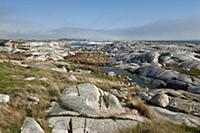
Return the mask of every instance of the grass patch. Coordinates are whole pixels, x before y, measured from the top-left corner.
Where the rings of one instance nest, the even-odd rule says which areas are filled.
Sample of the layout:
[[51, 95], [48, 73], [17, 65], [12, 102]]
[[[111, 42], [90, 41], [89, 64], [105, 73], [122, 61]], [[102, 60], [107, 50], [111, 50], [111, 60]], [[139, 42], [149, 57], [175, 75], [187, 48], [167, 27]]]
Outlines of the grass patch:
[[134, 128], [130, 129], [124, 129], [120, 130], [120, 132], [118, 133], [199, 133], [200, 131], [200, 127], [194, 128], [196, 127], [190, 127], [183, 124], [181, 125], [174, 124], [169, 122], [144, 122], [146, 123], [142, 123], [138, 124], [138, 126]]
[[112, 89], [116, 89], [129, 87], [128, 85], [123, 82], [119, 82], [121, 81], [107, 79], [103, 77], [98, 77], [94, 75], [89, 74], [84, 76], [80, 75], [76, 75], [77, 79], [78, 79], [78, 83], [91, 83], [106, 91], [110, 91]]
[[[67, 82], [66, 75], [62, 73], [40, 69], [34, 68], [26, 68], [8, 63], [0, 63], [0, 93], [7, 94], [11, 97], [11, 101], [7, 104], [1, 104], [0, 107], [0, 132], [3, 131], [7, 131], [5, 132], [10, 133], [14, 132], [13, 130], [17, 131], [17, 127], [16, 123], [20, 126], [21, 126], [23, 121], [26, 116], [30, 116], [40, 120], [42, 124], [44, 124], [45, 116], [44, 110], [49, 106], [51, 99], [55, 99], [59, 94], [65, 87], [65, 85]], [[36, 105], [31, 105], [29, 101], [27, 96], [34, 96], [39, 98], [40, 100], [38, 104]], [[35, 77], [36, 79], [37, 80], [29, 81], [25, 81], [24, 79], [28, 77]], [[45, 77], [49, 79], [46, 81], [41, 81], [38, 79], [42, 77]], [[46, 125], [42, 125], [47, 133], [49, 129], [47, 127]]]
[[20, 133], [20, 130], [21, 126], [19, 124], [15, 123], [16, 124], [11, 124], [9, 128], [11, 129], [12, 133]]
[[[26, 68], [19, 66], [13, 65], [9, 63], [0, 63], [0, 93], [3, 93], [10, 94], [13, 92], [12, 89], [16, 90], [17, 89], [28, 91], [34, 90], [33, 88], [40, 86], [38, 87], [41, 88], [54, 88], [52, 87], [59, 88], [55, 86], [62, 86], [66, 80], [66, 78], [64, 74], [52, 71], [50, 71], [34, 68]], [[35, 77], [36, 79], [37, 80], [29, 81], [25, 81], [24, 79], [28, 77]], [[40, 81], [39, 78], [41, 78], [44, 77], [48, 78], [48, 81]], [[53, 90], [49, 90], [51, 91]], [[51, 93], [53, 92], [49, 92]], [[52, 82], [49, 82], [50, 81]]]
[[[90, 70], [93, 72], [91, 74], [74, 72], [70, 73], [63, 73], [45, 69], [33, 68], [32, 67], [26, 68], [9, 63], [0, 63], [0, 93], [7, 94], [11, 97], [11, 101], [5, 105], [4, 104], [0, 105], [0, 132], [5, 131], [8, 133], [12, 133], [13, 129], [17, 128], [16, 123], [21, 126], [23, 121], [26, 116], [30, 116], [36, 119], [40, 124], [46, 132], [50, 132], [48, 125], [45, 120], [46, 115], [43, 111], [48, 108], [50, 104], [51, 100], [57, 100], [58, 95], [68, 86], [81, 83], [91, 83], [95, 85], [104, 90], [108, 91], [111, 89], [116, 89], [124, 87], [131, 87], [125, 82], [121, 79], [117, 77], [110, 77], [105, 74], [102, 70], [100, 66], [106, 65], [108, 61], [107, 61], [106, 57], [92, 54], [78, 54], [78, 56], [72, 57], [65, 59], [71, 62], [69, 70], [83, 69], [84, 70]], [[32, 106], [28, 101], [27, 96], [34, 96], [40, 99], [39, 104]], [[68, 80], [67, 77], [72, 74], [79, 80], [74, 82]], [[28, 78], [29, 77], [35, 77], [36, 79], [31, 81], [27, 81], [23, 79]], [[49, 80], [45, 81], [38, 80], [44, 77]], [[4, 54], [2, 58], [8, 59], [8, 55]], [[26, 62], [26, 64], [34, 64], [34, 62]], [[81, 63], [75, 64], [80, 61]], [[0, 56], [2, 55], [0, 52]]]
[[13, 60], [22, 60], [26, 58], [26, 55], [23, 53], [18, 52], [16, 53], [9, 53], [6, 51], [0, 51], [0, 59]]
[[180, 74], [184, 74], [192, 76], [199, 77], [200, 75], [200, 69], [195, 69], [195, 68], [188, 70], [181, 68], [177, 65], [175, 64], [168, 64], [163, 68], [170, 70], [174, 70], [180, 73]]
[[151, 120], [155, 119], [154, 118], [153, 110], [152, 112], [150, 109], [147, 105], [145, 105], [144, 101], [141, 100], [137, 98], [131, 97], [129, 95], [128, 100], [128, 102], [127, 100], [128, 105], [130, 108], [137, 109], [140, 115], [143, 116], [144, 116], [150, 119]]
[[[44, 69], [32, 68], [26, 68], [8, 63], [0, 63], [0, 93], [7, 94], [11, 97], [11, 101], [7, 104], [4, 105], [0, 105], [0, 131], [7, 131], [8, 133], [12, 133], [14, 128], [13, 124], [17, 123], [20, 127], [23, 121], [26, 116], [30, 116], [34, 118], [39, 122], [46, 132], [51, 132], [45, 120], [46, 115], [43, 111], [48, 108], [51, 100], [57, 100], [58, 95], [68, 86], [75, 84], [84, 83], [91, 83], [97, 85], [98, 87], [108, 91], [114, 88], [128, 87], [129, 86], [116, 77], [109, 77], [102, 72], [100, 68], [95, 68], [95, 66], [89, 65], [85, 65], [84, 69], [93, 70], [91, 74], [84, 74], [75, 72], [71, 73], [62, 73]], [[27, 96], [34, 96], [40, 99], [39, 103], [33, 106], [29, 104]], [[75, 82], [67, 81], [67, 77], [72, 74], [79, 80]], [[30, 81], [23, 80], [28, 77], [34, 77], [37, 79]], [[47, 81], [40, 81], [39, 79], [43, 77], [49, 78]]]
[[4, 92], [5, 90], [7, 93], [7, 89], [10, 88], [19, 87], [19, 86], [23, 87], [25, 85], [25, 81], [23, 80], [22, 79], [21, 75], [19, 75], [17, 71], [24, 71], [21, 68], [21, 70], [18, 68], [16, 68], [16, 66], [6, 63], [0, 63], [0, 92]]
[[181, 70], [180, 73], [184, 73], [185, 74], [197, 77], [200, 76], [200, 69], [192, 69], [188, 70]]
[[70, 62], [83, 64], [88, 65], [103, 66], [105, 66], [109, 64], [109, 62], [106, 56], [96, 54], [95, 52], [95, 54], [89, 53], [78, 53], [78, 54], [70, 56], [65, 57], [65, 61]]

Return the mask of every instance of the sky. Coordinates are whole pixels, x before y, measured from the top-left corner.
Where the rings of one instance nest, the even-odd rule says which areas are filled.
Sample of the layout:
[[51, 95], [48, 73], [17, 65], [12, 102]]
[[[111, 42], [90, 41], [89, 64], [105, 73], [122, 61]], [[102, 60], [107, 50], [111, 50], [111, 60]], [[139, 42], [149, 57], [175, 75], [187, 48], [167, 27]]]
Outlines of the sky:
[[98, 39], [102, 40], [106, 39], [123, 40], [200, 40], [200, 0], [0, 0], [0, 38], [19, 39], [44, 39], [67, 38], [75, 38]]

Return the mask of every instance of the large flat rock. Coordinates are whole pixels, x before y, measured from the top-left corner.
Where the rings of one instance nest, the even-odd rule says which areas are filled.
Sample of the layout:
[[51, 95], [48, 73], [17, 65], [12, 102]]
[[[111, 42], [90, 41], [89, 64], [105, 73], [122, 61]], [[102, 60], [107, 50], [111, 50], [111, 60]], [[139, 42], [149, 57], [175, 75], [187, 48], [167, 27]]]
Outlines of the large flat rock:
[[186, 99], [176, 98], [178, 97], [174, 97], [170, 99], [170, 102], [169, 107], [174, 108], [175, 110], [184, 112], [189, 113], [191, 114], [200, 116], [200, 102], [198, 102]]
[[169, 121], [176, 124], [183, 124], [183, 123], [189, 126], [197, 127], [200, 126], [200, 117], [195, 116], [191, 115], [178, 112], [169, 111], [169, 110], [159, 107], [148, 106], [154, 111], [156, 120], [161, 121]]
[[95, 119], [80, 117], [50, 117], [52, 118], [48, 118], [48, 122], [52, 128], [53, 128], [52, 133], [66, 133], [69, 128], [70, 130], [70, 118], [72, 125], [73, 133], [87, 133], [85, 132], [92, 133], [115, 133], [121, 129], [128, 128], [132, 128], [136, 126], [137, 126], [137, 122], [132, 120], [123, 120], [105, 119]]
[[83, 84], [75, 85], [65, 89], [65, 90], [61, 96], [59, 102], [62, 107], [68, 110], [70, 110], [75, 111], [88, 116], [104, 116], [112, 114], [119, 114], [124, 113], [124, 110], [121, 105], [117, 97], [110, 93], [104, 91], [94, 85], [93, 85], [89, 83], [87, 83]]
[[73, 133], [115, 133], [121, 129], [135, 127], [139, 122], [143, 122], [147, 118], [142, 117], [138, 114], [133, 114], [132, 112], [128, 112], [120, 103], [117, 97], [110, 93], [104, 91], [92, 84], [86, 83], [84, 84], [75, 85], [65, 89], [63, 93], [60, 97], [59, 103], [54, 102], [47, 112], [48, 114], [47, 120], [49, 124], [52, 128], [52, 133], [67, 133], [71, 126], [72, 130], [73, 128]]
[[199, 84], [198, 80], [195, 80], [185, 75], [180, 74], [174, 71], [168, 70], [166, 70], [162, 68], [156, 64], [150, 64], [143, 66], [136, 70], [136, 73], [141, 76], [151, 78], [149, 79], [156, 80], [160, 80], [166, 83], [166, 85], [162, 87], [171, 88], [177, 90], [186, 90], [193, 93], [199, 93], [200, 95], [200, 82]]

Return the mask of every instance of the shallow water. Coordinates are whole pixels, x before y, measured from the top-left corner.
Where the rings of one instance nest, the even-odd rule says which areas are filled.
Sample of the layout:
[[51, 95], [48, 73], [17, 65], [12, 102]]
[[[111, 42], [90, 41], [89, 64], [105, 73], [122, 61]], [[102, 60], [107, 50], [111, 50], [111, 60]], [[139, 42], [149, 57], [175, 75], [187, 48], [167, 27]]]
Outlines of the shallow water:
[[106, 73], [107, 71], [107, 73], [112, 71], [113, 72], [118, 75], [125, 76], [126, 76], [132, 79], [133, 82], [141, 86], [142, 87], [144, 87], [148, 85], [146, 84], [144, 79], [140, 78], [138, 75], [134, 74], [131, 73], [127, 71], [117, 67], [105, 67], [103, 68]]

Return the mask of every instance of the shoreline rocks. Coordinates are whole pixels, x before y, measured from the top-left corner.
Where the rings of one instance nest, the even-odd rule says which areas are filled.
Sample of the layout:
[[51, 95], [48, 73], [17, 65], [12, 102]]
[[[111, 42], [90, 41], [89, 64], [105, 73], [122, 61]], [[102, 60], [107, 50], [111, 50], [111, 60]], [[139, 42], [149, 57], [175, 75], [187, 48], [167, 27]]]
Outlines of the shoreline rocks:
[[[200, 45], [178, 42], [131, 41], [118, 41], [107, 44], [105, 43], [91, 45], [87, 45], [90, 41], [82, 43], [76, 41], [74, 46], [70, 45], [73, 41], [60, 42], [58, 41], [42, 42], [25, 42], [24, 44], [15, 46], [10, 40], [8, 44], [0, 46], [0, 51], [4, 52], [0, 61], [1, 63], [8, 62], [12, 64], [25, 67], [27, 69], [33, 68], [49, 70], [57, 74], [62, 73], [67, 74], [62, 80], [70, 81], [71, 86], [65, 89], [57, 102], [52, 102], [51, 106], [48, 110], [47, 122], [52, 127], [53, 133], [62, 132], [73, 130], [73, 133], [88, 132], [115, 133], [120, 128], [136, 127], [139, 122], [149, 121], [148, 117], [140, 116], [142, 108], [147, 109], [151, 109], [155, 114], [155, 120], [168, 121], [178, 124], [184, 123], [189, 126], [200, 126], [200, 77], [195, 73], [197, 76], [184, 72], [178, 70], [179, 68], [185, 70], [200, 69], [200, 52], [199, 54]], [[73, 85], [79, 83], [78, 77], [72, 74], [79, 74], [87, 76], [94, 71], [85, 69], [79, 61], [75, 64], [66, 60], [67, 56], [74, 55], [85, 52], [88, 53], [96, 53], [105, 55], [112, 59], [112, 63], [120, 69], [122, 68], [124, 72], [129, 71], [130, 73], [126, 79], [116, 71], [106, 72], [110, 80], [113, 76], [124, 78], [122, 82], [127, 82], [127, 88], [120, 88], [116, 87], [109, 92], [104, 91], [104, 88], [99, 88], [92, 84], [88, 83]], [[44, 131], [36, 121], [32, 118], [28, 117], [24, 121], [22, 128], [22, 133], [43, 133]], [[35, 94], [26, 97], [29, 107], [37, 106], [44, 99], [41, 97], [37, 98], [37, 93], [35, 90]], [[29, 73], [23, 78], [26, 82], [37, 81], [46, 82], [51, 81], [51, 76], [47, 77], [41, 77], [44, 75], [39, 75], [35, 77], [30, 77]], [[9, 106], [10, 97], [8, 95], [0, 94], [0, 103], [4, 106]], [[146, 105], [137, 107], [133, 105], [128, 106], [128, 95], [136, 102], [141, 99], [141, 104]], [[142, 85], [140, 89], [130, 88], [132, 82]], [[9, 59], [5, 58], [9, 55]], [[73, 65], [76, 66], [72, 70]], [[5, 105], [2, 103], [9, 103]]]

